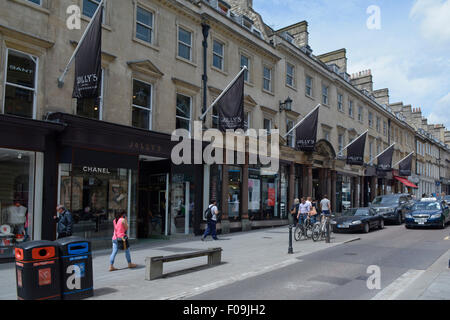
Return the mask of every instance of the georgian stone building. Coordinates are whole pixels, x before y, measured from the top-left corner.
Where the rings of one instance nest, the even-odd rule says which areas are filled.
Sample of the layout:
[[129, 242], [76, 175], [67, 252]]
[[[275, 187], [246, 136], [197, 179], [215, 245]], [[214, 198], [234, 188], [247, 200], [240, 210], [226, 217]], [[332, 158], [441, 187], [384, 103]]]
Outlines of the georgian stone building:
[[[204, 229], [203, 212], [212, 198], [218, 201], [222, 215], [219, 227], [223, 232], [286, 224], [294, 198], [305, 196], [317, 198], [327, 194], [337, 212], [348, 206], [365, 206], [378, 194], [407, 191], [396, 178], [396, 172], [378, 176], [371, 160], [395, 142], [394, 164], [416, 149], [416, 141], [422, 138], [413, 124], [390, 104], [388, 89], [374, 90], [371, 71], [348, 75], [346, 49], [315, 55], [309, 44], [308, 24], [305, 20], [277, 31], [270, 28], [253, 8], [251, 0], [196, 0], [106, 0], [103, 25], [102, 60], [103, 76], [101, 98], [95, 101], [79, 101], [72, 99], [73, 65], [60, 88], [57, 81], [98, 5], [98, 0], [3, 0], [0, 5], [0, 176], [0, 211], [17, 203], [28, 209], [29, 235], [32, 239], [52, 239], [55, 234], [52, 217], [55, 205], [62, 202], [76, 217], [75, 233], [95, 240], [110, 239], [111, 220], [116, 212], [127, 211], [130, 219], [130, 237], [137, 238], [198, 234]], [[280, 131], [280, 169], [275, 173], [260, 165], [174, 165], [170, 159], [173, 144], [171, 133], [181, 127], [194, 134], [194, 122], [245, 65], [248, 69], [245, 74], [245, 115], [248, 128]], [[285, 137], [288, 131], [320, 103], [317, 152], [305, 153], [295, 150], [295, 132]], [[344, 146], [369, 129], [365, 155], [366, 167], [346, 165]], [[81, 30], [69, 30], [66, 24], [68, 7], [75, 4], [81, 8]], [[213, 109], [203, 123], [206, 128], [217, 127], [217, 110]], [[448, 160], [440, 155], [442, 178], [448, 179]], [[444, 128], [432, 128], [440, 132], [440, 137], [447, 137]], [[8, 214], [2, 214], [2, 223], [8, 223]], [[439, 150], [447, 156], [448, 149], [442, 145]], [[282, 103], [292, 99], [291, 109]]]

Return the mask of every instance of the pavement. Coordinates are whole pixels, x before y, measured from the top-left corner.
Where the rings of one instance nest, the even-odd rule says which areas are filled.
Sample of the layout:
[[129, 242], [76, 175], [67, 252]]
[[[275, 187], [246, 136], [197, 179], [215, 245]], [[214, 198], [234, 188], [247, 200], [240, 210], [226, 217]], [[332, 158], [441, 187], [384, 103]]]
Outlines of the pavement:
[[[181, 239], [150, 241], [141, 241], [131, 247], [132, 262], [139, 264], [137, 269], [128, 269], [124, 253], [119, 251], [114, 266], [120, 270], [113, 272], [108, 272], [110, 250], [93, 251], [94, 296], [87, 300], [168, 300], [189, 299], [197, 297], [207, 298], [209, 293], [226, 287], [243, 283], [248, 279], [268, 278], [290, 267], [296, 269], [298, 263], [320, 253], [338, 252], [347, 246], [356, 246], [360, 241], [372, 234], [332, 234], [331, 244], [324, 241], [315, 242], [311, 240], [293, 241], [293, 254], [288, 254], [288, 227], [281, 227], [221, 235], [219, 241], [213, 241], [210, 237], [204, 242], [200, 241], [200, 237]], [[428, 269], [407, 277], [409, 289], [403, 285], [395, 287], [387, 287], [380, 292], [384, 292], [383, 300], [396, 299], [450, 299], [450, 273], [448, 268], [449, 250]], [[222, 248], [222, 263], [217, 266], [208, 266], [206, 257], [177, 261], [164, 264], [164, 277], [153, 281], [145, 280], [145, 257], [163, 256], [218, 247]], [[17, 300], [14, 263], [0, 265], [0, 300]], [[395, 295], [389, 295], [393, 288], [400, 288]], [[277, 296], [269, 296], [273, 299], [277, 300]], [[378, 237], [386, 230], [381, 230]], [[392, 279], [392, 284], [399, 280]]]

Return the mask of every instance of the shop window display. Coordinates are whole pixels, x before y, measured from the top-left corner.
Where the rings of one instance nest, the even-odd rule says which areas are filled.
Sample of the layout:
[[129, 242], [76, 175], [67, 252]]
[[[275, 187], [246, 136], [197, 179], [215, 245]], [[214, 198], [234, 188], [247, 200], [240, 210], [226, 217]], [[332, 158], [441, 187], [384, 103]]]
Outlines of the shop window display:
[[242, 171], [240, 167], [230, 166], [229, 169], [229, 179], [228, 202], [228, 216], [230, 220], [240, 220], [240, 203], [241, 191]]
[[135, 237], [136, 205], [135, 188], [132, 187], [136, 180], [137, 171], [120, 168], [103, 168], [83, 166], [74, 166], [62, 164], [60, 183], [60, 203], [64, 205], [72, 214], [74, 221], [74, 235], [95, 239], [106, 239], [111, 237], [113, 232], [113, 221], [116, 213], [123, 212], [127, 213], [130, 226], [130, 237]]
[[23, 151], [6, 149], [0, 149], [0, 259], [14, 255], [12, 249], [14, 245], [32, 239], [33, 212], [34, 194], [35, 158], [35, 153]]

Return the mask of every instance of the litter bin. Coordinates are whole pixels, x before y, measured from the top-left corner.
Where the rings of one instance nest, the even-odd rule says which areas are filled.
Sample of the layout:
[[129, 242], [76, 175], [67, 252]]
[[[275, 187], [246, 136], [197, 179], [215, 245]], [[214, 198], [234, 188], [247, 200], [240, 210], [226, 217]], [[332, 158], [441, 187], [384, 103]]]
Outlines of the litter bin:
[[91, 243], [83, 238], [75, 237], [67, 237], [55, 241], [59, 249], [61, 276], [62, 300], [79, 300], [93, 296], [93, 271], [92, 264]]
[[19, 300], [61, 300], [60, 271], [58, 249], [54, 242], [48, 241], [34, 241], [21, 244], [15, 248], [16, 270], [17, 295]]

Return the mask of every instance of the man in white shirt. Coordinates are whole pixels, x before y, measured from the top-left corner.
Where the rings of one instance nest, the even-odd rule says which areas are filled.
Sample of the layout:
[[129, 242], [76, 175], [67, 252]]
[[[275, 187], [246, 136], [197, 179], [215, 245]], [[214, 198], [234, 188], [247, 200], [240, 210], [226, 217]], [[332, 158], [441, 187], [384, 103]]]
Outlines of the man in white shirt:
[[206, 229], [204, 234], [201, 239], [203, 241], [210, 233], [214, 240], [220, 240], [217, 238], [216, 231], [216, 226], [218, 218], [219, 211], [217, 207], [217, 203], [214, 199], [210, 205], [209, 205], [208, 209], [211, 213], [211, 218], [206, 217], [207, 219], [207, 229]]
[[301, 202], [299, 205], [299, 212], [297, 217], [299, 221], [299, 224], [303, 224], [306, 218], [311, 210], [311, 203], [308, 202], [307, 203], [303, 197], [301, 200]]

